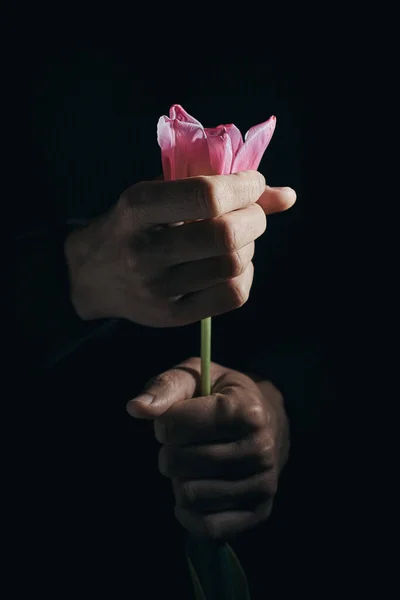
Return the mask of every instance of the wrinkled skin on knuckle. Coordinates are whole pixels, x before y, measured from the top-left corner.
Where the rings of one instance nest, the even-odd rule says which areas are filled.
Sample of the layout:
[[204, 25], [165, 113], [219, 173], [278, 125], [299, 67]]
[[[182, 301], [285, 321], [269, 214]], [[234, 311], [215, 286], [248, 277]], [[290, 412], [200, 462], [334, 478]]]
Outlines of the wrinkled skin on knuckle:
[[227, 253], [232, 253], [236, 251], [236, 241], [237, 237], [236, 232], [236, 227], [231, 218], [225, 217], [225, 215], [214, 220], [213, 223], [216, 235], [218, 245]]
[[138, 182], [131, 187], [129, 191], [128, 198], [129, 196], [131, 206], [140, 213], [140, 212], [144, 211], [146, 207], [149, 202], [149, 188], [147, 182]]
[[255, 173], [256, 180], [255, 178], [255, 184], [257, 187], [257, 193], [263, 194], [262, 193], [264, 192], [266, 185], [266, 180], [264, 176], [261, 172], [257, 171]]
[[260, 398], [254, 393], [250, 393], [247, 402], [242, 404], [241, 411], [241, 419], [247, 430], [255, 432], [262, 430], [269, 424], [269, 416]]
[[158, 388], [163, 389], [166, 394], [173, 396], [175, 391], [178, 391], [178, 384], [177, 379], [173, 370], [171, 370], [160, 374], [155, 377], [152, 381], [153, 385]]
[[[238, 172], [233, 174], [236, 178], [241, 179], [248, 182], [248, 185], [252, 185], [256, 193], [260, 193], [261, 194], [264, 190], [266, 183], [265, 177], [262, 174], [262, 173], [256, 170], [251, 170], [253, 171], [245, 170], [247, 171]], [[249, 176], [251, 171], [251, 177]]]
[[223, 277], [229, 279], [237, 277], [243, 273], [245, 266], [243, 262], [239, 252], [235, 251], [228, 254], [221, 258]]
[[250, 445], [250, 453], [253, 464], [262, 470], [267, 470], [273, 468], [275, 464], [275, 444], [273, 438], [268, 433], [264, 432], [253, 436]]
[[188, 196], [188, 200], [192, 206], [196, 207], [196, 213], [201, 214], [208, 215], [210, 211], [210, 197], [212, 194], [211, 188], [212, 186], [210, 181], [208, 177], [204, 176], [199, 176], [191, 178], [191, 184], [190, 191]]
[[244, 286], [242, 281], [238, 278], [234, 278], [226, 282], [227, 289], [231, 305], [233, 309], [238, 308], [244, 305], [247, 301], [250, 293], [250, 289], [247, 289], [247, 286]]
[[236, 401], [233, 401], [232, 388], [228, 387], [224, 387], [223, 393], [216, 393], [216, 415], [218, 423], [222, 424], [227, 423], [236, 423], [238, 410]]
[[132, 219], [134, 211], [132, 204], [130, 190], [125, 190], [121, 195], [117, 203], [115, 208], [119, 218], [122, 221], [128, 221]]
[[118, 216], [125, 225], [142, 221], [146, 206], [147, 198], [147, 187], [145, 182], [139, 182], [129, 188], [122, 193], [117, 204]]
[[206, 205], [206, 210], [210, 217], [217, 217], [223, 214], [224, 198], [228, 191], [226, 185], [216, 176], [207, 176], [209, 177], [199, 178], [202, 180], [203, 194], [204, 201]]

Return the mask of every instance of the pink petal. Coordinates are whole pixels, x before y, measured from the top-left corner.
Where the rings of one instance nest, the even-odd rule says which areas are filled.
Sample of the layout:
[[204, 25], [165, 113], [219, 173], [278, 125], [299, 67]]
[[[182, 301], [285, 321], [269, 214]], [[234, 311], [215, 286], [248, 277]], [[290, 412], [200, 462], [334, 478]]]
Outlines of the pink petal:
[[164, 116], [160, 118], [158, 125], [158, 142], [161, 148], [163, 169], [165, 179], [179, 179], [197, 175], [207, 175], [211, 174], [211, 170], [207, 142], [204, 130], [200, 124], [172, 119]]
[[225, 125], [225, 127], [229, 136], [231, 140], [232, 149], [233, 153], [233, 156], [236, 156], [239, 150], [243, 145], [243, 140], [242, 135], [239, 129], [233, 124], [227, 124], [229, 125]]
[[158, 143], [161, 149], [162, 164], [165, 181], [175, 179], [174, 174], [175, 174], [174, 161], [174, 149], [175, 135], [170, 118], [163, 116], [158, 120], [157, 133]]
[[216, 128], [205, 128], [207, 139], [210, 163], [212, 174], [229, 174], [231, 171], [233, 156], [231, 139], [227, 133], [225, 126], [219, 126]]
[[200, 122], [190, 115], [184, 110], [182, 106], [176, 104], [171, 106], [170, 111], [170, 118], [189, 123], [198, 124], [196, 125], [202, 126]]
[[161, 117], [158, 124], [158, 141], [161, 148], [164, 175], [165, 179], [177, 179], [199, 175], [226, 174], [251, 169], [257, 169], [275, 129], [275, 117], [272, 117], [266, 122], [251, 128], [246, 135], [244, 143], [239, 128], [232, 124], [222, 125], [215, 128], [204, 128], [200, 122], [190, 115], [180, 105], [176, 104], [170, 107], [170, 117]]
[[247, 170], [257, 170], [263, 155], [271, 139], [275, 129], [276, 121], [276, 116], [272, 116], [267, 121], [253, 127], [248, 131], [245, 137], [245, 142], [238, 152], [233, 162], [231, 173]]

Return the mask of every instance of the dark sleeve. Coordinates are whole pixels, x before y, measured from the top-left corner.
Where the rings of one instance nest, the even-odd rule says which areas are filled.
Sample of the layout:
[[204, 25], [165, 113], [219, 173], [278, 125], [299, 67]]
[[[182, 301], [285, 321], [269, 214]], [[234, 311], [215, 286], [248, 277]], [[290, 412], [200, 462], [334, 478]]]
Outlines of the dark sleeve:
[[70, 301], [68, 272], [64, 252], [64, 243], [67, 236], [78, 225], [74, 221], [45, 230], [39, 230], [20, 235], [16, 241], [16, 307], [19, 357], [30, 372], [50, 368], [72, 352], [86, 341], [104, 333], [117, 325], [117, 320], [82, 321], [76, 313]]

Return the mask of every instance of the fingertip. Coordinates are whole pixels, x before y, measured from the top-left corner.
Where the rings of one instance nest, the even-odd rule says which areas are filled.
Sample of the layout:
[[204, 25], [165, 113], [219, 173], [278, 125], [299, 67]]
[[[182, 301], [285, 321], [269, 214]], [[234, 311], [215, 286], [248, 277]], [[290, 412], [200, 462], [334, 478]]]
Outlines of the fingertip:
[[261, 197], [258, 202], [265, 212], [267, 214], [271, 214], [286, 211], [296, 203], [297, 195], [294, 189], [286, 186], [282, 187], [272, 187], [266, 186], [266, 190]]
[[144, 393], [129, 401], [126, 406], [126, 410], [131, 416], [135, 418], [150, 419], [154, 418], [153, 412], [150, 408], [154, 400], [154, 396]]
[[281, 187], [283, 188], [278, 188], [281, 194], [281, 197], [282, 203], [286, 204], [286, 208], [282, 209], [284, 210], [288, 209], [294, 205], [297, 199], [297, 195], [295, 190], [293, 188], [289, 187]]
[[287, 194], [293, 195], [295, 199], [296, 197], [296, 193], [294, 189], [289, 186], [278, 186], [274, 187], [271, 187], [270, 189]]

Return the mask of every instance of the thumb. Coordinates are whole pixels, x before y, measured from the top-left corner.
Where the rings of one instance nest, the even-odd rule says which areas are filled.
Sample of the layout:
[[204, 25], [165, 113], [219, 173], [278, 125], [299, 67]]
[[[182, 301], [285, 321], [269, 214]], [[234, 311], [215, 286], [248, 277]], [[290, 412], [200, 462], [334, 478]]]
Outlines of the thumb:
[[272, 187], [266, 186], [265, 190], [257, 202], [261, 206], [265, 213], [267, 215], [285, 211], [292, 207], [296, 201], [296, 193], [291, 187]]
[[[136, 418], [149, 419], [154, 419], [160, 416], [168, 410], [171, 406], [177, 402], [191, 398], [196, 395], [200, 395], [200, 369], [201, 363], [199, 358], [191, 358], [150, 380], [146, 385], [142, 393], [127, 403], [127, 410], [130, 415]], [[211, 376], [212, 382], [216, 380], [224, 368], [212, 362], [211, 369]]]
[[[150, 380], [146, 385], [142, 393], [129, 401], [126, 407], [129, 414], [137, 419], [154, 419], [161, 416], [173, 405], [182, 400], [187, 400], [196, 396], [200, 396], [200, 389], [201, 379], [200, 374], [201, 362], [199, 357], [187, 359], [175, 367]], [[227, 371], [226, 367], [211, 362], [210, 369], [211, 386]]]

